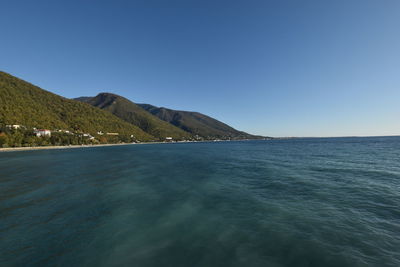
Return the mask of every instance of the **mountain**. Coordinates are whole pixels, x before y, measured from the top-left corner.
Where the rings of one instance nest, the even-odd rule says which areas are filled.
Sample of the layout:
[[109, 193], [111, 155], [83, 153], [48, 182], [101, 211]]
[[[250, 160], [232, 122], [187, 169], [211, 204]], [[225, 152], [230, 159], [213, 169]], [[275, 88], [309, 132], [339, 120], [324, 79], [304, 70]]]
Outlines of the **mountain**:
[[96, 137], [102, 142], [108, 142], [113, 138], [112, 142], [132, 140], [131, 136], [140, 141], [163, 140], [167, 137], [171, 137], [177, 140], [182, 139], [190, 139], [197, 135], [201, 138], [208, 139], [230, 139], [261, 138], [237, 130], [217, 120], [203, 114], [196, 112], [180, 111], [157, 107], [146, 104], [136, 104], [123, 97], [108, 93], [102, 93], [94, 97], [81, 97], [75, 100], [67, 99], [47, 91], [11, 75], [0, 71], [0, 127], [10, 124], [25, 125], [28, 129], [37, 128], [46, 128], [52, 130], [67, 130], [77, 133], [88, 133], [94, 136], [100, 131], [104, 133], [119, 133], [118, 137], [105, 135]]
[[0, 124], [18, 124], [23, 125], [29, 128], [47, 128], [51, 130], [60, 129], [78, 132], [96, 134], [99, 130], [105, 133], [110, 132], [115, 132], [125, 136], [129, 136], [133, 135], [136, 139], [144, 141], [153, 139], [155, 138], [137, 127], [115, 116], [108, 112], [77, 101], [68, 99], [49, 92], [4, 72], [0, 72]]
[[136, 104], [121, 96], [109, 93], [101, 93], [94, 97], [84, 97], [76, 98], [76, 100], [87, 103], [95, 107], [105, 110], [126, 121], [140, 128], [144, 131], [161, 140], [165, 140], [166, 137], [172, 137], [175, 139], [187, 139], [191, 137], [189, 133], [169, 123], [162, 120], [148, 112]]
[[178, 127], [194, 135], [197, 135], [207, 139], [217, 138], [226, 139], [230, 138], [233, 139], [243, 139], [250, 138], [248, 139], [263, 138], [260, 136], [255, 136], [235, 129], [226, 124], [219, 121], [203, 114], [197, 112], [181, 111], [169, 109], [162, 107], [158, 107], [148, 104], [137, 104], [141, 107], [157, 117]]

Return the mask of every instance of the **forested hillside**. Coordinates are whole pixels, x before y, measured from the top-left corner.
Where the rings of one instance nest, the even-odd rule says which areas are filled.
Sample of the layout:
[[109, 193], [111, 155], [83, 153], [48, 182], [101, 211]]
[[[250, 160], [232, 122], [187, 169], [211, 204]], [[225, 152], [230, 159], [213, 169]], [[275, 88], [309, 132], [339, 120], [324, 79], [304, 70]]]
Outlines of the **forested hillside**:
[[138, 104], [143, 108], [157, 117], [178, 127], [194, 135], [197, 135], [207, 139], [217, 138], [228, 139], [244, 139], [248, 138], [252, 139], [257, 138], [263, 138], [258, 136], [254, 136], [244, 132], [236, 130], [228, 125], [210, 117], [203, 114], [197, 112], [181, 111], [169, 109], [161, 107], [161, 108], [153, 106], [149, 104]]
[[[102, 93], [94, 97], [81, 97], [74, 100], [62, 97], [47, 91], [4, 72], [0, 72], [0, 147], [13, 146], [62, 145], [110, 143], [146, 141], [164, 141], [168, 137], [169, 141], [174, 140], [199, 140], [263, 138], [239, 131], [221, 122], [203, 114], [195, 112], [180, 111], [157, 107], [146, 104], [136, 104], [126, 98], [110, 93]], [[35, 129], [49, 129], [51, 134], [44, 136], [36, 136]]]
[[67, 130], [78, 133], [89, 133], [93, 135], [100, 131], [105, 133], [110, 132], [117, 133], [121, 137], [133, 136], [137, 140], [145, 141], [154, 139], [155, 138], [143, 131], [138, 127], [124, 121], [108, 112], [77, 101], [68, 99], [49, 92], [4, 72], [0, 72], [0, 125], [15, 124], [22, 125], [29, 129], [34, 127], [54, 130], [58, 129]]
[[162, 120], [148, 112], [141, 107], [127, 99], [121, 96], [109, 93], [101, 93], [95, 97], [82, 97], [74, 99], [76, 100], [85, 102], [99, 108], [110, 112], [123, 120], [139, 127], [144, 131], [161, 140], [165, 140], [166, 137], [171, 137], [176, 140], [187, 139], [191, 138], [191, 134], [167, 122]]

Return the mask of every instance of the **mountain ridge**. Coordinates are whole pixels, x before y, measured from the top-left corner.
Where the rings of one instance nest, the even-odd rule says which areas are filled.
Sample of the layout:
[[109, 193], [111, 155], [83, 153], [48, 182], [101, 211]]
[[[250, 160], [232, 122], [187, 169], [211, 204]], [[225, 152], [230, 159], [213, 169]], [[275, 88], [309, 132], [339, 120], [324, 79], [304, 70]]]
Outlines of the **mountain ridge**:
[[168, 122], [192, 134], [207, 138], [236, 139], [256, 139], [263, 138], [262, 136], [258, 136], [252, 135], [242, 131], [237, 130], [230, 126], [218, 120], [206, 115], [199, 112], [193, 111], [174, 110], [169, 108], [161, 107], [154, 106], [150, 104], [137, 104], [144, 109], [163, 120]]
[[75, 100], [81, 101], [103, 110], [107, 111], [127, 122], [136, 126], [160, 140], [165, 140], [165, 138], [170, 137], [176, 140], [191, 139], [191, 134], [169, 123], [162, 120], [148, 112], [133, 102], [126, 98], [112, 93], [100, 93], [94, 97], [83, 97], [75, 98]]
[[[113, 93], [103, 92], [94, 97], [83, 97], [73, 98], [75, 100], [87, 103], [110, 112], [120, 118], [135, 125], [154, 136], [158, 136], [163, 139], [168, 135], [159, 133], [150, 131], [147, 127], [150, 119], [154, 125], [161, 122], [169, 125], [181, 131], [185, 132], [186, 138], [189, 136], [197, 140], [202, 139], [259, 139], [264, 137], [249, 134], [242, 131], [239, 131], [228, 125], [211, 117], [195, 111], [174, 110], [163, 107], [159, 107], [149, 104], [137, 104], [126, 98]], [[170, 136], [176, 138], [173, 134], [167, 134]], [[182, 139], [182, 136], [177, 137]]]

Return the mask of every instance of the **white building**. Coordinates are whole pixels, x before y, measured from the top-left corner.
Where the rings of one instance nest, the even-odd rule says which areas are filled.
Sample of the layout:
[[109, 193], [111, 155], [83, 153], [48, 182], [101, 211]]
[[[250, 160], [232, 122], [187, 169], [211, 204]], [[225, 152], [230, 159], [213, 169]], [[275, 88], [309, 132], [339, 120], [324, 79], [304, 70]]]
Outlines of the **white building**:
[[6, 125], [6, 127], [12, 129], [10, 128], [15, 129], [20, 129], [22, 125]]
[[90, 141], [91, 140], [94, 140], [95, 138], [89, 134], [83, 134], [84, 137], [88, 137]]
[[58, 131], [57, 129], [57, 132], [70, 134], [70, 131], [66, 130], [59, 129]]
[[50, 137], [51, 135], [51, 131], [46, 129], [35, 129], [34, 131], [34, 135], [35, 133], [37, 137], [43, 137], [47, 136]]

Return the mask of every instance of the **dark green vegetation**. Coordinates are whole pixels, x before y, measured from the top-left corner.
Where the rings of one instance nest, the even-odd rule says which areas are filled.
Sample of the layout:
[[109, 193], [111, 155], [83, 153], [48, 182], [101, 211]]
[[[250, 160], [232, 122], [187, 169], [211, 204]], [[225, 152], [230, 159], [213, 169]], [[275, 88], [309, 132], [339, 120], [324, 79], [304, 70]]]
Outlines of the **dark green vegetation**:
[[147, 104], [139, 104], [141, 107], [159, 118], [176, 126], [194, 135], [197, 135], [203, 138], [208, 139], [218, 138], [223, 139], [253, 139], [262, 138], [262, 137], [251, 135], [241, 131], [239, 131], [217, 120], [203, 114], [197, 112], [181, 111], [173, 110], [161, 107], [157, 107]]
[[[53, 131], [58, 129], [67, 130], [76, 133], [89, 133], [94, 136], [98, 131], [119, 133], [119, 137], [103, 135], [98, 139], [102, 142], [117, 142], [125, 140], [130, 140], [132, 134], [136, 140], [147, 141], [155, 139], [139, 128], [118, 118], [107, 112], [77, 101], [68, 99], [49, 92], [22, 80], [0, 71], [0, 126], [4, 129], [5, 125], [12, 124], [24, 125], [29, 132], [33, 127], [49, 129]], [[7, 135], [7, 139], [17, 133], [2, 131], [3, 135]], [[16, 142], [6, 142], [11, 146], [17, 146], [21, 143]]]
[[169, 123], [162, 120], [148, 112], [136, 104], [121, 96], [109, 93], [101, 93], [95, 97], [82, 97], [74, 99], [76, 100], [85, 102], [99, 108], [110, 112], [123, 120], [139, 127], [144, 131], [161, 140], [165, 140], [166, 137], [173, 137], [174, 140], [191, 139], [191, 134]]
[[[237, 130], [217, 120], [197, 112], [178, 111], [164, 108], [160, 108], [146, 104], [136, 104], [125, 98], [114, 94], [102, 93], [94, 97], [81, 97], [74, 100], [68, 99], [49, 92], [4, 72], [0, 72], [0, 147], [60, 145], [70, 145], [129, 142], [138, 141], [164, 141], [167, 137], [171, 137], [175, 140], [255, 139], [261, 137], [248, 134]], [[51, 131], [51, 136], [45, 136], [37, 137], [34, 133], [34, 128], [41, 129], [47, 129]], [[19, 127], [13, 127], [9, 125], [16, 125]]]
[[0, 147], [23, 147], [46, 146], [51, 146], [74, 145], [86, 145], [108, 143], [128, 142], [132, 142], [131, 138], [127, 136], [120, 136], [116, 137], [112, 136], [104, 137], [99, 137], [96, 139], [91, 140], [88, 136], [84, 136], [83, 134], [77, 134], [58, 132], [53, 132], [50, 137], [38, 137], [33, 133], [32, 129], [23, 128], [19, 129], [10, 129], [4, 126], [0, 126]]

